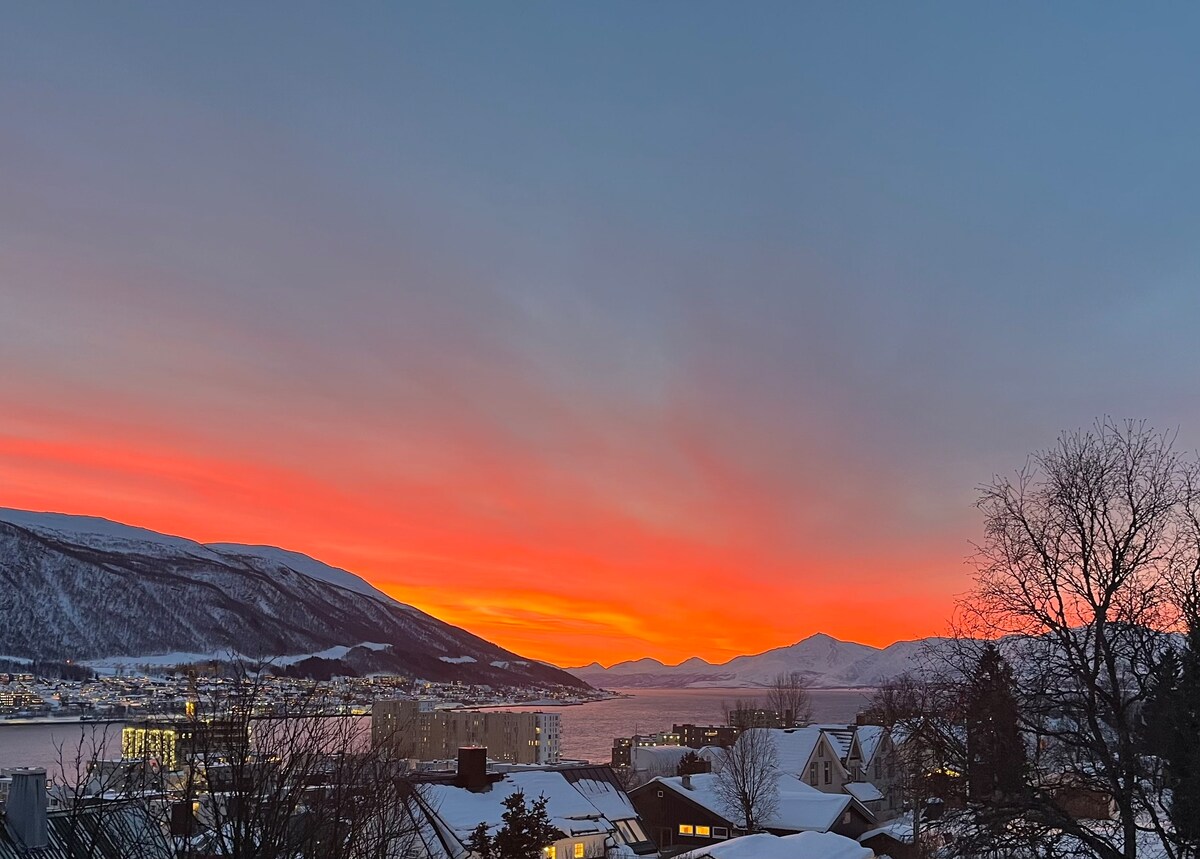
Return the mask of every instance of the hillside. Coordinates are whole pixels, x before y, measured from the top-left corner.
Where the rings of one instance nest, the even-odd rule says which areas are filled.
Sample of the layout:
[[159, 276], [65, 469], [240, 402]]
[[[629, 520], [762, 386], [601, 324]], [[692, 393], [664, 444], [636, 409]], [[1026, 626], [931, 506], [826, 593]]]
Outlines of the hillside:
[[433, 681], [459, 680], [497, 685], [583, 685], [578, 679], [554, 667], [522, 657], [383, 594], [358, 576], [303, 555], [272, 547], [201, 543], [100, 519], [0, 508], [0, 655], [21, 658], [162, 664], [234, 653], [256, 659], [279, 658], [289, 663], [312, 653], [339, 660], [351, 671], [400, 673]]

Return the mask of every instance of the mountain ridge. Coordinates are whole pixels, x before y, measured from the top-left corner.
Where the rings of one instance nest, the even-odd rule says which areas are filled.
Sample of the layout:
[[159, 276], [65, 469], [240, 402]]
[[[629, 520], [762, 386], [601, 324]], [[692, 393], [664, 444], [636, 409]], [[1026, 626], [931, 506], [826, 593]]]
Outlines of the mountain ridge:
[[334, 653], [348, 673], [391, 672], [433, 681], [459, 680], [497, 685], [585, 686], [585, 682], [551, 665], [522, 657], [384, 594], [356, 575], [301, 554], [274, 547], [222, 543], [206, 544], [100, 518], [0, 508], [0, 653], [19, 658], [101, 661], [161, 654], [232, 653], [267, 659]]
[[699, 657], [688, 658], [675, 665], [667, 665], [650, 658], [619, 662], [605, 668], [598, 663], [566, 670], [594, 686], [613, 688], [764, 688], [781, 672], [797, 670], [805, 673], [812, 688], [847, 688], [876, 686], [916, 667], [916, 660], [923, 647], [941, 640], [938, 636], [895, 642], [883, 648], [838, 639], [825, 633], [816, 633], [792, 644], [769, 649], [759, 653], [736, 656], [721, 663], [710, 663]]

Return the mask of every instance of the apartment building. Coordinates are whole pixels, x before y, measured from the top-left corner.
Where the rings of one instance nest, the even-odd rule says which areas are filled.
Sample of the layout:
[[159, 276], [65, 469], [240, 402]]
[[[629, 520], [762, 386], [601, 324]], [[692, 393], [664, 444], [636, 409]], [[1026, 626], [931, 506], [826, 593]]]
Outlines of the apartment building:
[[433, 710], [422, 707], [422, 702], [410, 700], [381, 700], [374, 703], [372, 710], [372, 742], [375, 747], [390, 747], [397, 756], [424, 761], [456, 759], [460, 748], [472, 746], [485, 746], [491, 758], [498, 761], [527, 764], [554, 764], [560, 760], [560, 716], [556, 713], [532, 712]]

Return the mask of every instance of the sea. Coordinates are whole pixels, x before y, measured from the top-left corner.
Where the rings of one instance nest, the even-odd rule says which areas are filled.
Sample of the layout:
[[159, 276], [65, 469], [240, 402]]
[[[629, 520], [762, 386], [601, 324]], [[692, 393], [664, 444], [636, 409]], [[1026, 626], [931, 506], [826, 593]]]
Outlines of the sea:
[[[669, 730], [673, 724], [722, 724], [724, 711], [736, 700], [762, 702], [753, 690], [709, 688], [703, 689], [653, 689], [617, 690], [619, 697], [583, 704], [551, 708], [561, 715], [561, 757], [603, 763], [610, 761], [613, 738]], [[0, 724], [0, 769], [21, 766], [45, 767], [52, 777], [61, 777], [63, 761], [69, 774], [75, 770], [76, 759], [86, 762], [97, 749], [99, 757], [117, 757], [120, 753], [121, 723]], [[815, 722], [851, 724], [857, 712], [866, 706], [871, 690], [855, 689], [810, 690]], [[506, 707], [497, 709], [520, 711], [552, 709], [544, 707]]]

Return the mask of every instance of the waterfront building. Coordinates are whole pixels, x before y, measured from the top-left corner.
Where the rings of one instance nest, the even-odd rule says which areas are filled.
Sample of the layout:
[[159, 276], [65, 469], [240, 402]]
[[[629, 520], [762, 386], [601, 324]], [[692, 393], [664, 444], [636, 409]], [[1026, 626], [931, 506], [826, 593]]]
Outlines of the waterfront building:
[[396, 756], [424, 761], [453, 759], [460, 748], [468, 746], [485, 746], [494, 760], [511, 763], [534, 764], [551, 764], [559, 762], [561, 737], [559, 714], [542, 712], [431, 710], [424, 708], [421, 702], [410, 700], [377, 700], [372, 709], [372, 743], [375, 748], [389, 747]]
[[122, 731], [122, 758], [127, 760], [156, 761], [163, 770], [172, 771], [179, 769], [189, 756], [198, 754], [211, 755], [249, 746], [249, 729], [245, 720], [143, 720], [126, 726]]

